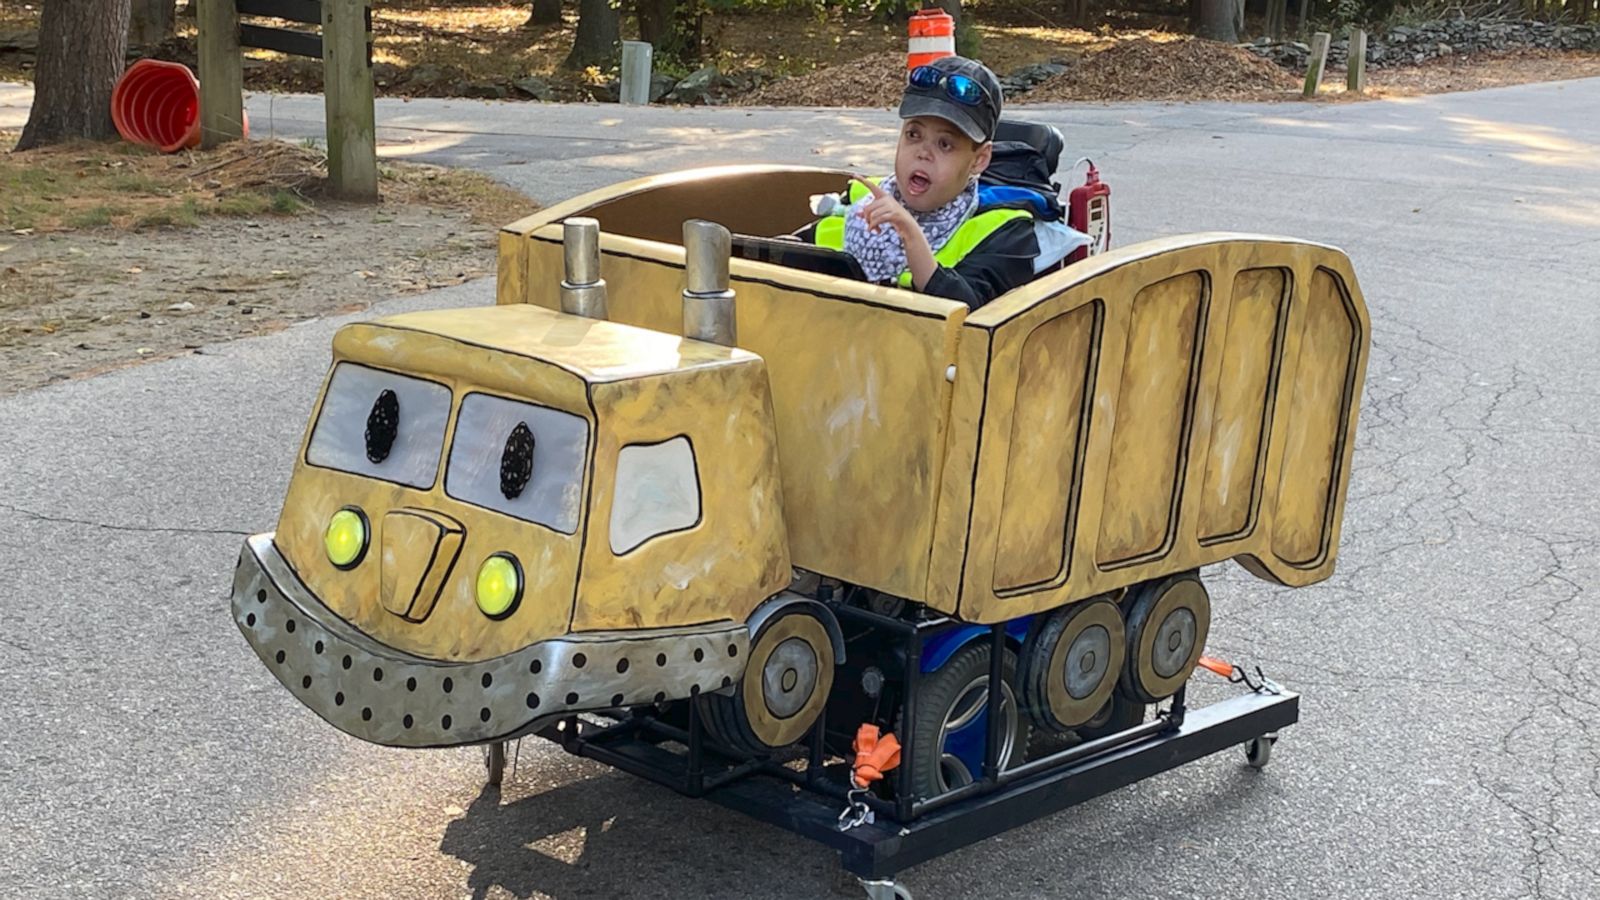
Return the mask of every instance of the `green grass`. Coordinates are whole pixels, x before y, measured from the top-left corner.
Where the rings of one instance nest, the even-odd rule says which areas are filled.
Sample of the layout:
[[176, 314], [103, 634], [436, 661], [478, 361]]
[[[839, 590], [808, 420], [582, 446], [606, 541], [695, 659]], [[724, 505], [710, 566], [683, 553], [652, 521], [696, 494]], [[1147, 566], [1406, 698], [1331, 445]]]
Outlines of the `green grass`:
[[125, 214], [126, 210], [120, 207], [105, 205], [99, 205], [89, 209], [78, 211], [68, 216], [65, 223], [71, 228], [98, 228], [110, 225], [114, 218]]
[[192, 227], [198, 224], [200, 213], [199, 205], [193, 197], [187, 197], [182, 202], [148, 211], [140, 215], [134, 222], [134, 228], [175, 227]]

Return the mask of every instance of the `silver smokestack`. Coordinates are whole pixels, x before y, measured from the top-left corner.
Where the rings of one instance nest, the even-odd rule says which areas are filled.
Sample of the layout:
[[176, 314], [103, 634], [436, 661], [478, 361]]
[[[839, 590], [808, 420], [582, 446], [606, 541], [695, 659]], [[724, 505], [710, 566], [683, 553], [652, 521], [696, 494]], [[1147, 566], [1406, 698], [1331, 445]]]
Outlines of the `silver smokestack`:
[[565, 276], [560, 286], [562, 312], [597, 319], [607, 319], [607, 294], [605, 282], [600, 276], [599, 223], [593, 217], [575, 217], [564, 220], [563, 247]]
[[686, 288], [683, 293], [683, 329], [686, 337], [736, 347], [735, 293], [730, 288], [729, 262], [731, 251], [731, 236], [729, 230], [719, 224], [702, 220], [687, 220], [683, 226], [683, 241], [686, 253]]

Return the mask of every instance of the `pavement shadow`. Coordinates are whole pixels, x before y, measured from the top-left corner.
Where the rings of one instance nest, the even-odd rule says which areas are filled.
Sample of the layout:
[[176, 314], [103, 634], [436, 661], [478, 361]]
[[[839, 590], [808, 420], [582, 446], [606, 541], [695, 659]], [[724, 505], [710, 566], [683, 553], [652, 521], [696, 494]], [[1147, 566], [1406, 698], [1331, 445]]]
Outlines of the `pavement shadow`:
[[[473, 900], [483, 900], [496, 887], [517, 897], [547, 896], [552, 898], [711, 897], [814, 898], [828, 894], [837, 876], [833, 853], [711, 803], [687, 799], [657, 785], [619, 772], [609, 772], [502, 803], [501, 790], [486, 786], [463, 816], [448, 824], [439, 849], [473, 867], [467, 882]], [[517, 785], [508, 778], [507, 792], [516, 791]]]
[[[862, 896], [828, 849], [709, 802], [688, 799], [640, 778], [609, 770], [600, 775], [523, 796], [509, 777], [506, 790], [520, 795], [505, 803], [499, 789], [486, 786], [464, 815], [448, 825], [439, 848], [472, 868], [467, 881], [473, 900], [486, 900], [496, 888], [515, 897], [587, 898], [598, 897], [810, 898]], [[1205, 779], [1206, 787], [1151, 801], [1121, 791], [1019, 828], [995, 843], [986, 841], [914, 868], [904, 875], [914, 886], [931, 888], [930, 896], [994, 895], [995, 886], [1039, 881], [1076, 884], [1080, 897], [1117, 897], [1129, 887], [1129, 875], [1148, 867], [1148, 848], [1182, 846], [1204, 839], [1205, 822], [1242, 816], [1273, 791], [1260, 775], [1241, 766], [1237, 774]], [[1025, 848], [1026, 872], [1019, 872], [1016, 851]]]

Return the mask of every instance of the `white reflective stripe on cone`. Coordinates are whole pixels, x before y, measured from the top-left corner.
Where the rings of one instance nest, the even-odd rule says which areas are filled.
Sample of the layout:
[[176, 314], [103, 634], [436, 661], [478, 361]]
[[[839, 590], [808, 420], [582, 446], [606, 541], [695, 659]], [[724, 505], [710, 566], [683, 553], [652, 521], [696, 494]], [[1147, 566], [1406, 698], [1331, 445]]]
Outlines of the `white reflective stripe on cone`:
[[945, 37], [914, 37], [909, 39], [908, 54], [921, 54], [945, 52], [949, 55], [954, 55], [954, 40], [952, 35]]

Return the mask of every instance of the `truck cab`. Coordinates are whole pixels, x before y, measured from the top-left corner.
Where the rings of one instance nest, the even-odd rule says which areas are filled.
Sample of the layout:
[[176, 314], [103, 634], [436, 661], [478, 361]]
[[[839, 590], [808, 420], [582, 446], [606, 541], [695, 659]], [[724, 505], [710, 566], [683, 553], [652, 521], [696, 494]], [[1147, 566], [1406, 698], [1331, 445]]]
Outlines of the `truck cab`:
[[565, 712], [674, 699], [724, 687], [739, 677], [749, 642], [745, 622], [758, 604], [788, 585], [791, 576], [766, 371], [761, 359], [740, 349], [522, 306], [420, 312], [344, 327], [335, 338], [333, 364], [317, 402], [276, 531], [250, 540], [236, 577], [239, 626], [283, 684], [325, 719], [357, 737], [401, 747], [469, 743], [516, 734], [538, 720]]

